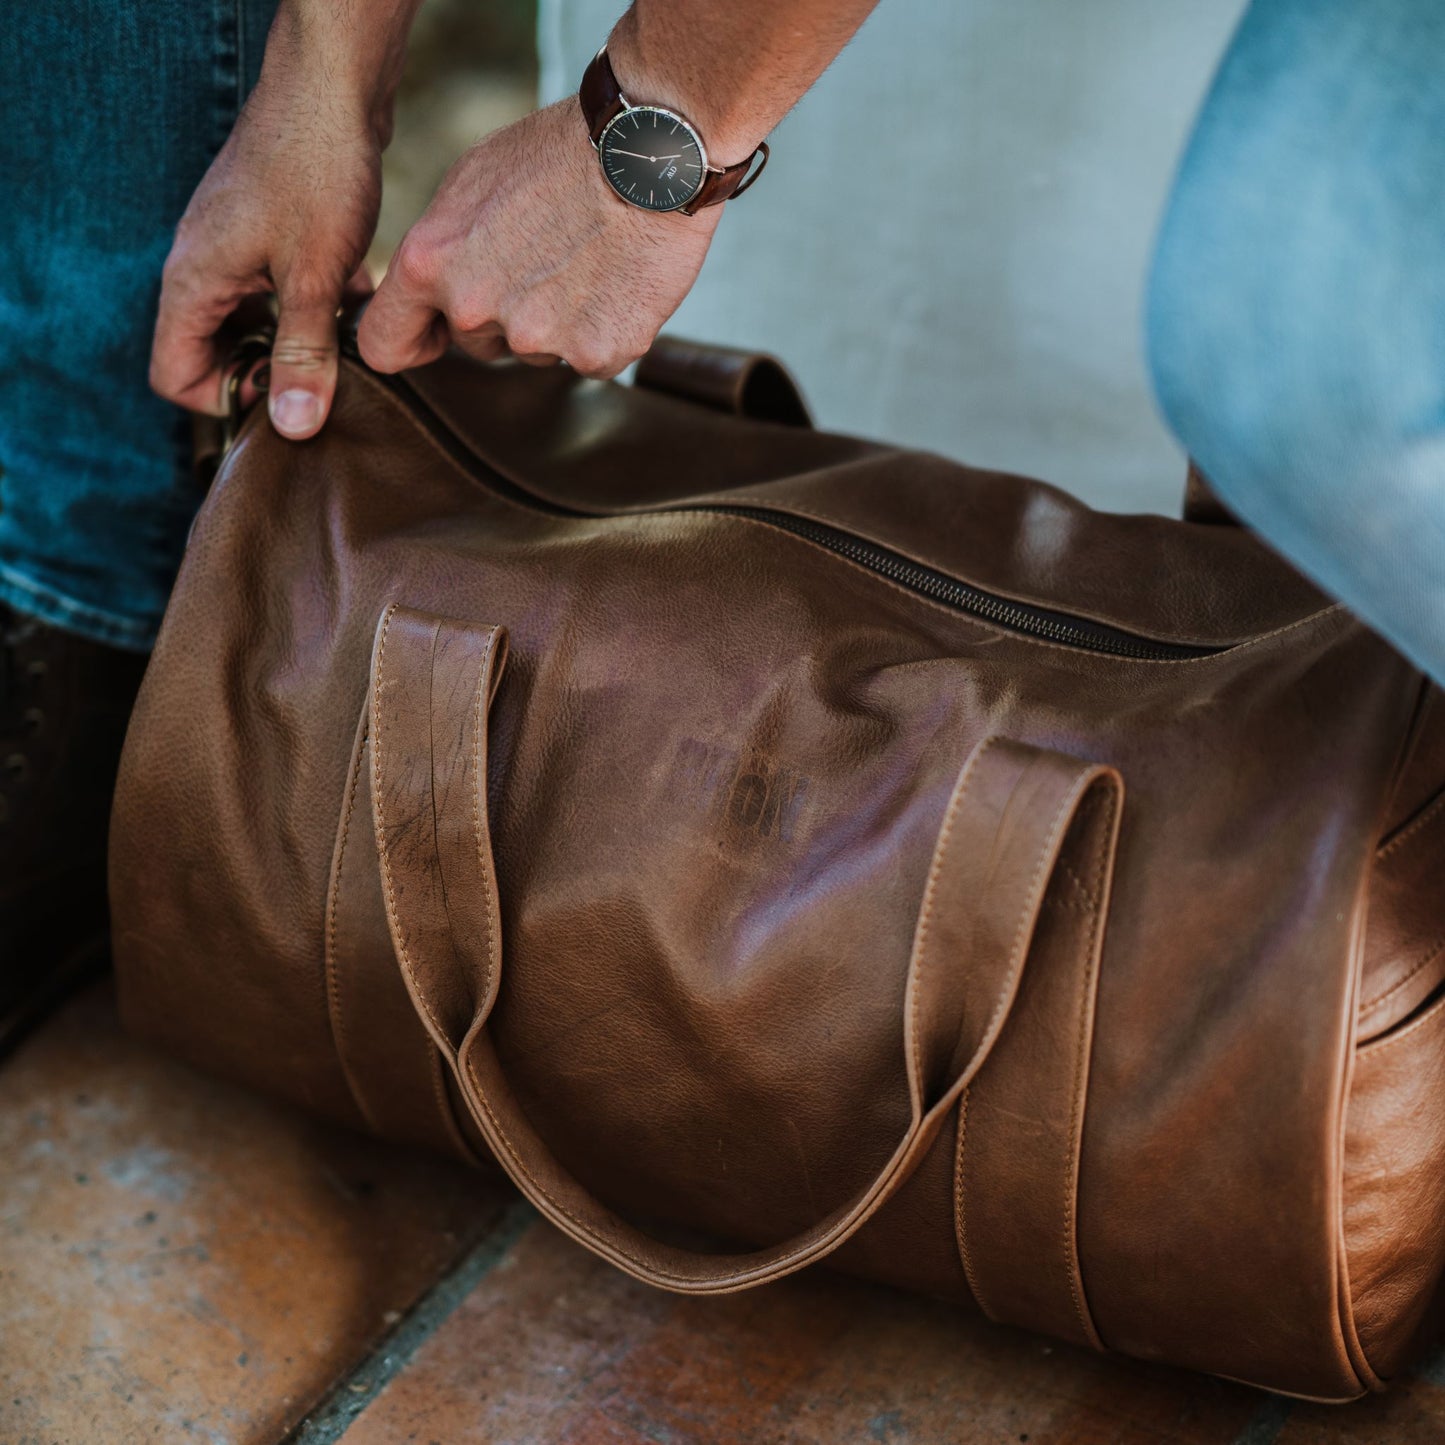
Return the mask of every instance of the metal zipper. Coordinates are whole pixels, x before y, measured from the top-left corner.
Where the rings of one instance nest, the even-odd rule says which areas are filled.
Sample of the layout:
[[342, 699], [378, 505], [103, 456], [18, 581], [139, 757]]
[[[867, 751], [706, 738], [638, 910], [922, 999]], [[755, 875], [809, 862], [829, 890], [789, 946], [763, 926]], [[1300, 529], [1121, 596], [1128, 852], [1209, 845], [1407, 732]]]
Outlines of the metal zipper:
[[1000, 627], [1080, 649], [1143, 660], [1175, 660], [1213, 655], [1223, 648], [1170, 643], [1133, 634], [1082, 618], [1010, 599], [964, 582], [847, 531], [785, 512], [746, 506], [711, 505], [690, 509], [745, 516], [809, 540], [927, 598]]
[[[1090, 652], [1147, 661], [1173, 661], [1212, 656], [1226, 648], [1172, 643], [1113, 628], [1092, 620], [1020, 602], [961, 581], [839, 527], [766, 507], [703, 503], [664, 507], [623, 514], [594, 513], [549, 501], [530, 492], [486, 466], [434, 411], [404, 376], [379, 374], [368, 370], [368, 374], [399, 395], [462, 468], [492, 490], [525, 507], [553, 515], [586, 518], [694, 512], [745, 517], [802, 538], [926, 598], [1000, 628]], [[342, 353], [364, 366], [351, 335], [343, 330]]]

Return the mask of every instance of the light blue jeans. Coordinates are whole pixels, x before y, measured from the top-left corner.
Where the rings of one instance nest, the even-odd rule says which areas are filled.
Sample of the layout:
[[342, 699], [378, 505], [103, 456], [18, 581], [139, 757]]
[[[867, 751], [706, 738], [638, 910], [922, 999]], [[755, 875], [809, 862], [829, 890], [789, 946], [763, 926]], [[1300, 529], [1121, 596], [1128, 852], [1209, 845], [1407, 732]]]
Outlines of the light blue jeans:
[[[1445, 434], [1445, 4], [1440, 0], [1253, 0], [1205, 104], [1163, 225], [1151, 288], [1149, 349], [1158, 392], [1169, 421], [1228, 503], [1295, 561], [1443, 680], [1445, 667]], [[184, 419], [149, 394], [145, 373], [160, 269], [175, 222], [255, 78], [273, 0], [26, 0], [0, 26], [0, 587], [0, 601], [100, 640], [143, 649], [153, 639], [198, 497], [188, 475]], [[622, 3], [598, 7], [601, 29]]]
[[1254, 0], [1225, 58], [1186, 152], [1159, 239], [1148, 303], [1150, 364], [1165, 416], [1226, 503], [1324, 588], [1347, 604], [1439, 680], [1445, 681], [1445, 4], [1440, 0]]

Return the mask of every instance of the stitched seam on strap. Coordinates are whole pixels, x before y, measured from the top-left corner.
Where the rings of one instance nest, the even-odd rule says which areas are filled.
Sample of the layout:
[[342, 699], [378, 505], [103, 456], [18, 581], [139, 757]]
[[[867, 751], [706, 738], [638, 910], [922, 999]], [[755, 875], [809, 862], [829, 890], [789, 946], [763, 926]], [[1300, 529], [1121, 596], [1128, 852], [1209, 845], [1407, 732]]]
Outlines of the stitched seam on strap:
[[[970, 756], [956, 785], [936, 843], [917, 928], [917, 936], [913, 956], [916, 960], [909, 1020], [909, 1037], [916, 1055], [918, 1047], [918, 1025], [919, 1001], [923, 992], [922, 984], [928, 956], [928, 943], [935, 908], [938, 885], [948, 857], [950, 843], [957, 816], [979, 762], [998, 740], [991, 735]], [[916, 1076], [920, 1109], [926, 1113], [926, 1102], [923, 1095], [924, 1079]], [[992, 1017], [982, 1036], [986, 1039], [993, 1023]]]
[[1064, 879], [1070, 887], [1072, 898], [1067, 901], [1061, 899], [1057, 900], [1057, 906], [1077, 912], [1082, 912], [1087, 915], [1093, 911], [1094, 903], [1087, 887], [1074, 868], [1066, 861], [1060, 860], [1059, 869]]
[[399, 960], [409, 979], [434, 1032], [433, 1039], [446, 1040], [447, 1034], [440, 1024], [424, 991], [419, 984], [411, 958], [405, 930], [397, 910], [393, 875], [385, 842], [386, 829], [382, 819], [380, 699], [384, 674], [384, 659], [391, 623], [398, 605], [394, 604], [386, 612], [377, 649], [376, 684], [372, 703], [373, 713], [372, 738], [373, 764], [373, 783], [378, 835], [378, 848], [388, 903], [388, 912], [396, 931], [396, 943]]
[[[1040, 855], [1026, 892], [1024, 906], [1015, 933], [1009, 956], [1010, 962], [1005, 978], [1011, 978], [1022, 965], [1019, 955], [1030, 919], [1035, 913], [1033, 902], [1042, 875], [1049, 860], [1050, 848], [1046, 848]], [[1046, 840], [1053, 838], [1065, 813], [1076, 801], [1075, 789], [1070, 789], [1061, 801], [1044, 835]], [[987, 1038], [1009, 992], [1005, 988], [983, 1037]], [[975, 1286], [975, 1296], [985, 1313], [994, 1316]]]
[[1386, 843], [1376, 850], [1377, 859], [1382, 860], [1388, 857], [1396, 851], [1407, 841], [1430, 824], [1445, 806], [1445, 791], [1442, 792], [1426, 805], [1422, 811], [1399, 831]]
[[1445, 1000], [1437, 999], [1417, 1018], [1392, 1033], [1387, 1033], [1383, 1037], [1366, 1042], [1358, 1047], [1357, 1052], [1363, 1053], [1368, 1052], [1372, 1057], [1384, 1052], [1413, 1035], [1417, 1031], [1435, 1021], [1445, 1006]]
[[[488, 875], [488, 865], [484, 849], [481, 816], [481, 800], [486, 784], [482, 754], [483, 729], [486, 725], [485, 705], [489, 691], [490, 662], [497, 628], [491, 627], [485, 635], [485, 649], [476, 691], [474, 714], [472, 813], [474, 837], [478, 863], [485, 886]], [[486, 938], [486, 971], [483, 988], [483, 997], [490, 993], [496, 963], [492, 915], [494, 889], [488, 887], [483, 913]]]
[[[1016, 968], [1022, 965], [1019, 954], [1029, 922], [1035, 911], [1034, 899], [1042, 876], [1049, 862], [1050, 847], [1041, 853], [1030, 881], [1025, 897], [1024, 907], [1015, 934], [1010, 954], [1010, 966], [1007, 976], [1012, 976]], [[1061, 801], [1044, 835], [1046, 840], [1052, 840], [1064, 815], [1079, 800], [1076, 791], [1071, 788]], [[996, 1006], [994, 1019], [999, 1011]], [[1001, 997], [999, 1007], [1003, 1001]]]
[[956, 1158], [954, 1199], [955, 1215], [955, 1234], [966, 1279], [976, 1302], [986, 1316], [987, 1312], [976, 1277], [971, 1254], [967, 1241], [965, 1223], [966, 1172], [964, 1168], [967, 1121], [967, 1110], [971, 1089], [964, 1089], [959, 1106], [959, 1134]]
[[[1029, 921], [1035, 910], [1032, 903], [1043, 872], [1048, 863], [1052, 848], [1047, 846], [1040, 854], [1025, 894], [1024, 906], [1013, 938], [1005, 980], [1013, 977], [1020, 964], [1016, 963]], [[989, 1307], [977, 1286], [964, 1242], [962, 1178], [963, 1162], [963, 1141], [961, 1136], [958, 1154], [958, 1182], [955, 1201], [956, 1217], [956, 1234], [965, 1271], [976, 1300], [985, 1313], [992, 1317]], [[1052, 839], [1066, 811], [1076, 803], [1078, 795], [1075, 788], [1070, 788], [1064, 795], [1044, 835], [1045, 840]], [[1005, 984], [982, 1038], [987, 1039], [1010, 992]], [[974, 756], [982, 755], [983, 747]], [[958, 796], [963, 795], [961, 785]]]
[[1089, 1030], [1093, 1021], [1090, 1011], [1082, 1006], [1097, 975], [1099, 966], [1098, 947], [1103, 918], [1100, 900], [1117, 805], [1116, 790], [1110, 785], [1106, 810], [1100, 825], [1100, 840], [1090, 882], [1091, 907], [1086, 959], [1078, 1006], [1079, 1030], [1076, 1045], [1075, 1075], [1069, 1134], [1070, 1166], [1066, 1181], [1064, 1243], [1072, 1301], [1080, 1323], [1090, 1341], [1102, 1349], [1102, 1341], [1084, 1302], [1080, 1262], [1077, 1247], [1077, 1202], [1082, 1148], [1081, 1119], [1087, 1088], [1087, 1071], [1085, 1067]]
[[[465, 1160], [475, 1160], [476, 1155], [458, 1125], [446, 1087], [443, 1069], [446, 1053], [433, 1036], [427, 1062], [429, 1084], [446, 1132]], [[399, 961], [410, 979], [434, 1030], [445, 1039], [445, 1034], [416, 978], [405, 936], [395, 904], [395, 893], [389, 859], [384, 846], [385, 827], [379, 822], [378, 850], [386, 886], [389, 913], [397, 928]], [[380, 727], [379, 704], [386, 645], [392, 618], [399, 604], [392, 604], [385, 615], [377, 651], [377, 693], [372, 710], [371, 740], [373, 757], [373, 788], [380, 818]], [[353, 802], [361, 771], [358, 765], [352, 791]]]
[[334, 1024], [339, 1043], [345, 1039], [346, 1031], [338, 977], [335, 961], [335, 946], [340, 887], [349, 836], [349, 831], [361, 774], [363, 770], [362, 757], [366, 745], [363, 736], [354, 770], [343, 819], [337, 858], [336, 875], [329, 902], [326, 947], [328, 994], [332, 1004]]
[[[980, 1037], [980, 1048], [992, 1033], [1011, 996], [1008, 981], [1016, 976], [1023, 963], [1020, 953], [1031, 917], [1035, 914], [1034, 899], [1052, 849], [1045, 849], [1040, 855], [1025, 894], [1024, 905], [1015, 931], [1002, 986], [986, 1025]], [[955, 794], [955, 804], [945, 827], [951, 833], [953, 818], [964, 795], [972, 765], [997, 739], [989, 738], [976, 752]], [[1076, 790], [1070, 789], [1061, 801], [1044, 834], [1045, 839], [1052, 839], [1065, 813], [1077, 800]], [[926, 951], [924, 946], [933, 903], [931, 879], [929, 896], [925, 904], [927, 915], [920, 925], [918, 982], [922, 979]], [[945, 835], [940, 841], [937, 864], [940, 873], [948, 839]], [[913, 1000], [914, 1034], [916, 1039], [916, 1018], [919, 987]]]
[[1376, 1009], [1401, 989], [1405, 987], [1424, 969], [1437, 959], [1445, 945], [1445, 933], [1433, 940], [1418, 960], [1403, 977], [1384, 991], [1360, 1005], [1360, 1013], [1362, 1017]]
[[371, 1128], [376, 1129], [376, 1123], [363, 1095], [354, 1081], [346, 1047], [348, 1037], [336, 953], [336, 937], [339, 897], [355, 801], [364, 765], [363, 761], [367, 734], [363, 733], [357, 744], [358, 749], [343, 817], [335, 871], [329, 898], [324, 962], [331, 1021], [340, 1065], [350, 1092], [362, 1116]]

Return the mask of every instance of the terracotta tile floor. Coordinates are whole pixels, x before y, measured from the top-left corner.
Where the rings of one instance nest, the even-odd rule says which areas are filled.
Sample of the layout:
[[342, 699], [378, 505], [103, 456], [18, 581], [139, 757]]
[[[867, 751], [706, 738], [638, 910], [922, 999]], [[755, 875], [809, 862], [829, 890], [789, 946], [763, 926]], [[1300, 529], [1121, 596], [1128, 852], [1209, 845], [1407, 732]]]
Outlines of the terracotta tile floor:
[[1090, 1355], [966, 1318], [932, 1303], [816, 1272], [764, 1291], [713, 1300], [679, 1299], [635, 1285], [560, 1238], [502, 1187], [450, 1167], [311, 1125], [162, 1060], [119, 1035], [107, 991], [101, 987], [77, 1000], [0, 1070], [0, 1445], [121, 1445], [143, 1441], [244, 1445], [512, 1445], [752, 1445], [917, 1445], [1412, 1445], [1445, 1441], [1445, 1361], [1430, 1362], [1393, 1394], [1341, 1409], [1295, 1405], [1227, 1383]]
[[118, 1031], [108, 989], [101, 987], [78, 999], [0, 1069], [0, 1443], [99, 1445], [133, 1441], [273, 1442], [281, 1437], [496, 1219], [511, 1195], [471, 1174], [314, 1126], [176, 1066], [124, 1038]]

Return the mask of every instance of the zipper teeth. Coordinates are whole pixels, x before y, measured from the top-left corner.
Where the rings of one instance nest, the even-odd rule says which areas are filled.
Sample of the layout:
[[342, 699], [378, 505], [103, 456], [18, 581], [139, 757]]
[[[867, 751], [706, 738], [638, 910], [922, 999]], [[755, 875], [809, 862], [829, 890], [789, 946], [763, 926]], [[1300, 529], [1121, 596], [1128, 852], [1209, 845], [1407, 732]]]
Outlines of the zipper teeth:
[[[962, 582], [844, 530], [772, 508], [706, 503], [659, 508], [625, 515], [661, 515], [688, 512], [742, 516], [799, 536], [910, 590], [963, 613], [1016, 632], [1082, 650], [1144, 661], [1183, 660], [1213, 655], [1226, 649], [1158, 641], [1020, 603]], [[576, 518], [602, 518], [609, 514], [588, 512], [541, 498], [496, 473], [469, 450], [404, 377], [369, 373], [419, 411], [425, 424], [467, 471], [512, 500], [537, 511]], [[343, 333], [342, 352], [360, 362], [353, 339]]]
[[924, 596], [1006, 628], [1083, 649], [1142, 660], [1169, 660], [1207, 656], [1223, 649], [1168, 643], [1135, 636], [1108, 627], [1038, 609], [983, 590], [936, 571], [844, 531], [786, 513], [752, 507], [715, 505], [691, 509], [746, 516], [810, 540]]

